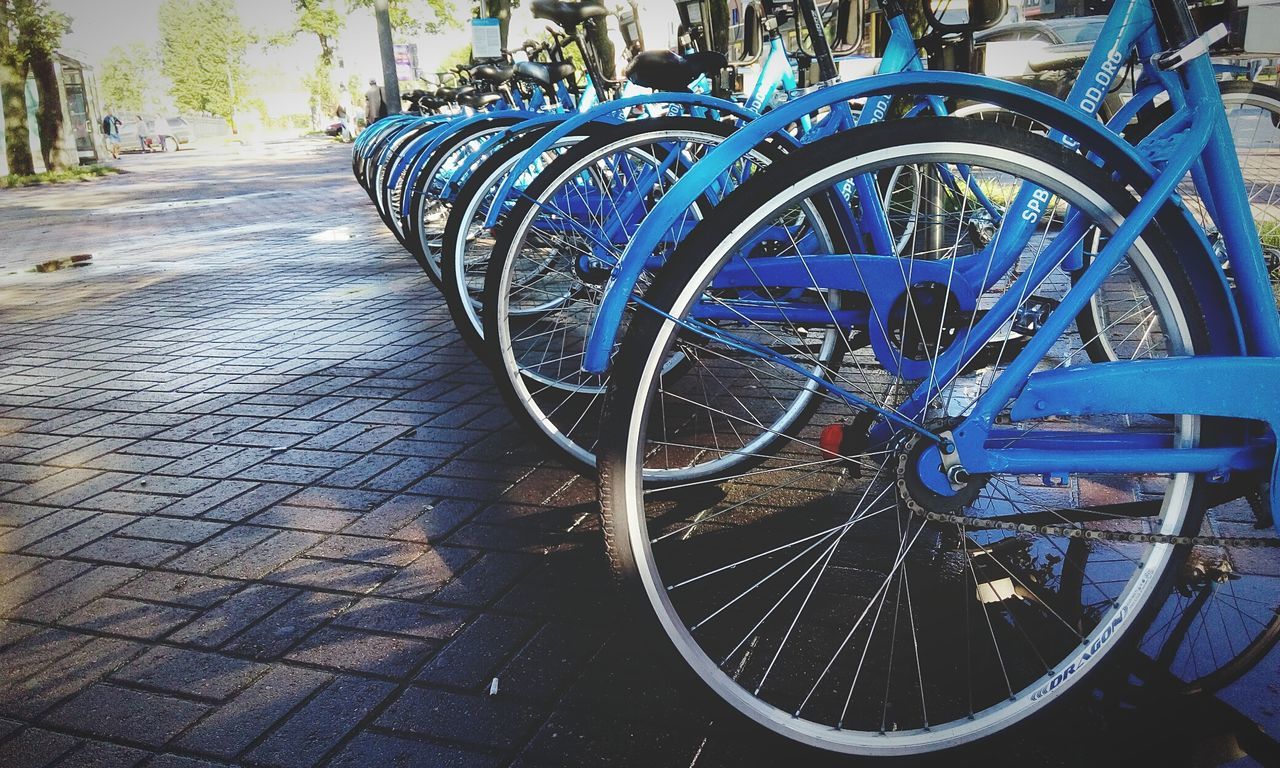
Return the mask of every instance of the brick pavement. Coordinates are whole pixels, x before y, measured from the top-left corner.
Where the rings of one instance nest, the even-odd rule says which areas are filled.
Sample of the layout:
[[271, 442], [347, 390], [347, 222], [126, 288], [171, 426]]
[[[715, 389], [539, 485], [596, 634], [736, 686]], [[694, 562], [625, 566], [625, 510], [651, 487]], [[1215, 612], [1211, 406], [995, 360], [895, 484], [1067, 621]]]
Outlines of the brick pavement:
[[[593, 481], [543, 462], [513, 426], [483, 371], [458, 342], [431, 286], [385, 231], [347, 171], [345, 147], [296, 141], [218, 157], [198, 152], [125, 159], [129, 175], [75, 187], [0, 193], [0, 501], [0, 767], [83, 766], [475, 766], [815, 764], [814, 757], [715, 722], [627, 627], [606, 574], [593, 522]], [[1050, 726], [1081, 723], [1099, 738], [1072, 741], [1028, 735], [986, 763], [1077, 764], [1122, 745], [1150, 743], [1082, 708]], [[93, 252], [93, 265], [46, 274], [24, 271], [36, 261]]]

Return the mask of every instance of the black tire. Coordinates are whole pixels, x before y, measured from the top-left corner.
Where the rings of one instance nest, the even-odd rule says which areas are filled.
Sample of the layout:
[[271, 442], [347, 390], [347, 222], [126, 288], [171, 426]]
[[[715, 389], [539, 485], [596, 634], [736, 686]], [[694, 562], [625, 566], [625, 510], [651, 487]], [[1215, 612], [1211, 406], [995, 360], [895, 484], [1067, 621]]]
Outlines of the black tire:
[[[573, 169], [586, 162], [591, 173], [618, 146], [620, 152], [660, 141], [670, 135], [698, 136], [698, 142], [717, 143], [733, 133], [732, 125], [710, 119], [691, 117], [659, 117], [601, 128], [572, 148], [541, 172], [512, 208], [496, 237], [492, 256], [487, 267], [481, 310], [484, 323], [481, 358], [494, 370], [496, 385], [519, 422], [541, 439], [571, 466], [585, 472], [594, 468], [594, 457], [586, 444], [596, 439], [596, 417], [586, 412], [580, 417], [567, 417], [571, 410], [562, 412], [581, 433], [581, 439], [571, 438], [549, 420], [533, 412], [540, 405], [527, 391], [543, 385], [531, 375], [515, 371], [506, 361], [500, 347], [503, 334], [501, 313], [493, 310], [505, 302], [503, 285], [509, 270], [521, 258], [527, 234], [523, 228], [538, 212], [542, 196], [552, 194], [575, 175]], [[782, 156], [782, 151], [770, 142], [752, 153], [749, 162], [775, 161]], [[713, 207], [709, 199], [703, 197], [694, 206], [694, 215], [699, 216]], [[599, 384], [593, 383], [584, 388], [569, 385], [567, 389], [585, 393], [603, 391]], [[683, 161], [672, 164], [667, 173], [677, 177], [687, 165]]]
[[[970, 687], [969, 720], [964, 717], [963, 695], [939, 709], [951, 712], [926, 712], [924, 728], [906, 719], [911, 715], [912, 695], [923, 705], [923, 695], [910, 685], [897, 704], [884, 707], [895, 707], [890, 729], [881, 728], [878, 734], [861, 723], [844, 721], [841, 727], [832, 728], [801, 719], [797, 711], [757, 699], [763, 682], [759, 672], [769, 658], [777, 659], [768, 646], [767, 634], [758, 648], [754, 642], [743, 652], [741, 643], [725, 657], [707, 655], [674, 607], [674, 589], [680, 585], [663, 577], [662, 573], [650, 567], [652, 539], [662, 536], [667, 568], [673, 561], [694, 574], [703, 573], [680, 556], [698, 552], [697, 547], [724, 547], [732, 518], [721, 517], [712, 524], [702, 521], [702, 504], [716, 505], [722, 497], [736, 501], [724, 509], [742, 517], [735, 523], [749, 539], [752, 526], [795, 525], [788, 521], [805, 510], [800, 506], [760, 507], [737, 510], [749, 490], [763, 494], [758, 483], [782, 482], [765, 478], [751, 486], [751, 478], [743, 478], [747, 485], [716, 488], [706, 501], [671, 498], [663, 502], [660, 494], [652, 504], [659, 509], [644, 511], [647, 485], [641, 486], [642, 470], [628, 461], [634, 458], [643, 463], [645, 457], [661, 449], [645, 444], [644, 436], [652, 397], [659, 387], [658, 369], [680, 335], [666, 317], [680, 317], [703, 293], [703, 287], [731, 252], [720, 245], [731, 237], [745, 237], [751, 228], [743, 220], [767, 222], [773, 210], [783, 210], [788, 199], [803, 199], [816, 184], [830, 184], [874, 157], [907, 158], [900, 162], [943, 163], [948, 148], [964, 147], [964, 153], [950, 156], [971, 158], [975, 166], [991, 157], [990, 168], [1021, 162], [1018, 158], [1034, 158], [1042, 173], [1058, 174], [1053, 184], [1041, 184], [1061, 190], [1094, 190], [1086, 193], [1100, 197], [1113, 225], [1137, 204], [1126, 189], [1084, 159], [1045, 139], [1005, 128], [960, 120], [915, 120], [869, 126], [841, 134], [796, 151], [785, 163], [777, 164], [745, 183], [686, 238], [676, 253], [644, 293], [644, 301], [658, 311], [638, 313], [628, 327], [616, 359], [605, 408], [603, 431], [613, 437], [602, 445], [599, 458], [599, 478], [602, 517], [608, 554], [617, 574], [635, 602], [645, 607], [638, 615], [657, 634], [668, 638], [667, 650], [679, 666], [689, 672], [688, 679], [716, 689], [722, 698], [719, 712], [740, 720], [745, 716], [789, 738], [835, 751], [880, 756], [915, 754], [933, 750], [969, 745], [989, 738], [1062, 698], [1058, 695], [1083, 688], [1078, 681], [1092, 679], [1098, 665], [1086, 667], [1080, 662], [1081, 671], [1050, 688], [1038, 697], [1031, 695], [1077, 652], [1069, 642], [1061, 663], [1056, 656], [1044, 662], [1048, 668], [1043, 677], [1018, 681], [1017, 695], [1005, 700], [997, 696], [979, 702], [976, 713]], [[1185, 219], [1170, 207], [1162, 212], [1155, 223], [1143, 236], [1145, 258], [1155, 265], [1169, 306], [1176, 310], [1178, 333], [1193, 353], [1210, 348], [1203, 310], [1184, 268], [1182, 259], [1206, 259], [1211, 257], [1198, 248]], [[1097, 653], [1083, 657], [1091, 660], [1131, 639], [1139, 627], [1152, 618], [1172, 577], [1173, 567], [1187, 549], [1164, 544], [1159, 563], [1149, 557], [1143, 557], [1133, 577], [1148, 590], [1144, 593], [1123, 592], [1127, 599], [1134, 601], [1135, 620], [1117, 625], [1106, 611], [1120, 608], [1105, 608], [1090, 628], [1088, 638], [1109, 638], [1099, 648]], [[879, 529], [861, 530], [855, 550], [840, 556], [841, 568], [856, 568], [839, 582], [849, 588], [858, 585], [864, 568], [866, 584], [875, 585], [882, 574], [888, 591], [893, 569], [885, 575], [862, 539]], [[1203, 511], [1202, 486], [1191, 478], [1182, 478], [1178, 487], [1180, 516], [1176, 529], [1184, 533], [1197, 531]], [[723, 565], [719, 570], [751, 589], [756, 571], [741, 572]], [[845, 635], [844, 626], [825, 605], [819, 616], [830, 617], [830, 633], [836, 640]], [[1207, 420], [1199, 420], [1201, 441], [1211, 443], [1214, 433]], [[781, 701], [794, 686], [787, 681], [770, 684], [778, 691], [776, 701]], [[709, 562], [717, 564], [748, 564], [728, 554]], [[901, 529], [903, 555], [893, 562], [902, 562], [919, 535], [908, 543]], [[890, 509], [885, 535], [893, 539], [893, 517], [904, 513]], [[677, 535], [687, 519], [704, 528], [689, 528], [689, 537]], [[993, 557], [995, 542], [969, 556]], [[775, 621], [783, 622], [782, 644], [792, 636], [784, 615]], [[740, 653], [756, 654], [753, 671], [746, 671], [748, 656], [738, 661]], [[695, 628], [710, 621], [702, 611], [694, 614]], [[694, 596], [708, 595], [709, 586], [699, 580]], [[914, 629], [901, 640], [890, 638], [890, 648], [914, 638]], [[882, 658], [884, 652], [879, 650], [869, 663], [873, 668]], [[970, 594], [968, 599], [985, 606], [989, 601]], [[840, 512], [839, 517], [857, 515], [857, 508]], [[766, 538], [769, 547], [787, 539]], [[923, 588], [932, 588], [939, 577], [926, 581]], [[671, 578], [694, 579], [682, 571]], [[816, 481], [798, 490], [825, 486]], [[783, 504], [784, 501], [761, 501], [760, 505]], [[745, 642], [757, 630], [753, 627], [741, 640]], [[800, 694], [809, 687], [807, 681], [800, 684]], [[714, 607], [721, 601], [702, 598]], [[895, 617], [889, 624], [895, 629], [900, 621]], [[683, 544], [685, 538], [704, 542]], [[815, 690], [825, 674], [825, 669], [815, 683]], [[963, 643], [961, 639], [951, 638], [950, 644]], [[920, 533], [929, 524], [918, 523]], [[801, 652], [808, 652], [800, 637]], [[822, 635], [810, 634], [809, 638], [823, 639]], [[798, 662], [792, 661], [787, 667], [793, 670]], [[808, 594], [817, 587], [816, 577]], [[838, 604], [830, 606], [832, 612], [839, 610]], [[733, 631], [729, 643], [740, 634]], [[875, 445], [861, 450], [880, 450]], [[853, 636], [857, 623], [845, 639]], [[873, 604], [854, 601], [856, 606]], [[790, 625], [794, 629], [800, 613]], [[774, 669], [770, 663], [764, 674]], [[893, 604], [902, 606], [898, 597]], [[1076, 672], [1076, 661], [1070, 669]], [[767, 612], [761, 622], [771, 616]]]
[[[476, 203], [476, 196], [490, 191], [496, 173], [516, 160], [547, 132], [548, 128], [540, 127], [523, 133], [504, 144], [473, 171], [457, 194], [452, 204], [442, 239], [441, 288], [458, 332], [470, 350], [479, 357], [484, 354], [482, 328], [475, 323], [471, 314], [477, 311], [479, 289], [474, 297], [463, 287], [467, 280], [467, 271], [457, 258], [457, 250], [464, 237], [471, 238], [471, 232], [464, 234], [463, 227], [471, 227], [473, 222], [464, 219], [464, 213]], [[589, 123], [566, 139], [573, 141], [581, 140], [596, 124]]]
[[[525, 118], [497, 116], [491, 119], [473, 123], [449, 136], [425, 159], [411, 190], [402, 188], [401, 195], [407, 194], [411, 197], [408, 205], [409, 217], [401, 222], [404, 232], [399, 234], [405, 246], [434, 284], [439, 288], [441, 283], [438, 248], [434, 254], [428, 253], [422, 242], [429, 227], [439, 227], [422, 217], [424, 198], [435, 191], [436, 177], [445, 163], [473, 142], [487, 138], [521, 122]], [[465, 160], [478, 166], [484, 159], [471, 157]]]

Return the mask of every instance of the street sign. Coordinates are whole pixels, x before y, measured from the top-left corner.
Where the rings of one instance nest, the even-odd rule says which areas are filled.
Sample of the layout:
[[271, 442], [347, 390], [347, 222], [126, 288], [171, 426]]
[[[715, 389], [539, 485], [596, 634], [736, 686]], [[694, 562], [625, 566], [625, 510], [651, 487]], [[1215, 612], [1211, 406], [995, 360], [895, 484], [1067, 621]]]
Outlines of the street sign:
[[500, 19], [492, 18], [472, 19], [472, 55], [474, 59], [500, 58], [502, 54]]
[[397, 44], [393, 47], [397, 78], [398, 81], [407, 81], [417, 79], [417, 67], [418, 61], [416, 44]]

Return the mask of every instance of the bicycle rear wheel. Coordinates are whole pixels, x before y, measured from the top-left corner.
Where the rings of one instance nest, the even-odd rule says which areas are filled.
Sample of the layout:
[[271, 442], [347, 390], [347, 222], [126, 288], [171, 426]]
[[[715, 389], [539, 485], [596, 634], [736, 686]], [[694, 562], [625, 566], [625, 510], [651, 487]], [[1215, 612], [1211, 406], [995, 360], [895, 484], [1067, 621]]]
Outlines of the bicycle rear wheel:
[[[1054, 250], [1067, 206], [1106, 232], [1115, 229], [1135, 203], [1127, 191], [1083, 159], [1046, 140], [1000, 127], [950, 119], [909, 121], [860, 128], [804, 148], [745, 184], [692, 233], [649, 288], [618, 352], [606, 408], [600, 482], [606, 539], [615, 565], [694, 676], [734, 710], [786, 737], [824, 750], [869, 755], [906, 755], [955, 747], [998, 733], [1043, 708], [1085, 680], [1157, 607], [1180, 548], [1140, 541], [1143, 534], [1195, 531], [1201, 514], [1196, 481], [1188, 475], [988, 476], [967, 479], [953, 496], [938, 495], [922, 478], [929, 467], [912, 434], [849, 404], [849, 393], [938, 431], [969, 411], [1034, 329], [1026, 321], [1070, 285], [1062, 270], [1036, 271]], [[921, 219], [907, 248], [873, 258], [802, 253], [788, 264], [746, 251], [759, 233], [864, 173], [883, 179], [902, 167], [921, 177], [921, 201], [897, 208]], [[821, 375], [819, 406], [803, 428], [780, 437], [776, 454], [735, 476], [664, 492], [643, 483], [651, 465], [666, 466], [685, 446], [744, 440], [769, 429], [769, 418], [751, 419], [752, 409], [813, 386], [814, 357], [801, 346], [779, 344], [765, 351], [755, 338], [799, 339], [832, 324], [846, 346], [842, 362]], [[1204, 319], [1179, 260], [1186, 242], [1153, 225], [1127, 256], [1158, 311], [1151, 355], [1193, 354], [1207, 342]], [[1133, 414], [1119, 418], [1077, 417], [1007, 423], [1021, 441], [1070, 440], [1100, 430], [1131, 431], [1192, 447], [1201, 440], [1201, 419]], [[970, 218], [988, 215], [961, 178], [967, 174], [989, 199], [1008, 202], [1023, 180], [1047, 192], [1036, 231], [1006, 260], [994, 258], [1003, 227], [992, 238], [975, 237]], [[939, 360], [1011, 290], [1019, 304], [954, 375], [939, 380]], [[709, 394], [681, 385], [712, 367], [755, 383]], [[827, 318], [801, 311], [834, 287], [846, 298]], [[673, 353], [690, 360], [693, 369], [673, 383], [659, 375]], [[1017, 533], [956, 521], [962, 517], [1030, 525]], [[1038, 366], [1054, 368], [1078, 340], [1064, 339]], [[1013, 281], [1018, 272], [1044, 275], [1033, 284]]]
[[[508, 405], [534, 434], [543, 436], [570, 463], [585, 470], [594, 467], [605, 378], [580, 369], [591, 322], [612, 270], [636, 227], [664, 192], [704, 153], [731, 133], [733, 127], [710, 119], [690, 117], [653, 118], [605, 128], [570, 149], [539, 175], [507, 216], [488, 263], [482, 306], [485, 358]], [[680, 482], [697, 474], [719, 472], [748, 455], [722, 452], [695, 466], [683, 466], [664, 477], [663, 482]], [[725, 190], [781, 156], [771, 149], [760, 149], [745, 156], [721, 185]], [[689, 210], [683, 225], [691, 226], [716, 202], [706, 195]], [[809, 340], [825, 349], [824, 355], [836, 354], [834, 338]], [[786, 419], [793, 421], [798, 413], [788, 405]], [[762, 451], [767, 439], [752, 447]], [[813, 228], [812, 216], [804, 226]]]

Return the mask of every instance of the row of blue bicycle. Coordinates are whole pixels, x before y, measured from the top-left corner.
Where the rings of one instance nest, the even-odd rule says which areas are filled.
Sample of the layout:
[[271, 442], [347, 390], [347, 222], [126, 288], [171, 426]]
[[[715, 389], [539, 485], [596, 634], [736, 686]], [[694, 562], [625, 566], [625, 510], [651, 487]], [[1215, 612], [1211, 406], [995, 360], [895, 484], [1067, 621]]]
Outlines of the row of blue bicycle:
[[794, 742], [837, 753], [904, 756], [976, 743], [1112, 676], [1134, 690], [1185, 695], [1211, 693], [1239, 679], [1280, 637], [1276, 509], [1280, 363], [1280, 90], [1256, 81], [1273, 17], [1233, 3], [1191, 8], [1185, 0], [1114, 0], [1092, 46], [1049, 48], [1024, 62], [1028, 73], [1065, 72], [1075, 80], [1066, 98], [982, 74], [982, 61], [1012, 50], [974, 39], [1006, 18], [1005, 0], [925, 3], [884, 0], [865, 18], [860, 0], [749, 3], [735, 26], [719, 0], [687, 19], [675, 52], [630, 39], [626, 78], [614, 77], [599, 25], [608, 24], [603, 4], [534, 0], [533, 13], [561, 30], [505, 59], [458, 70], [467, 83], [419, 95], [423, 114], [390, 116], [367, 129], [354, 144], [353, 169], [387, 225], [442, 292], [462, 338], [488, 366], [514, 414], [568, 464], [598, 474], [604, 539], [615, 573], [679, 663], [723, 706]]

